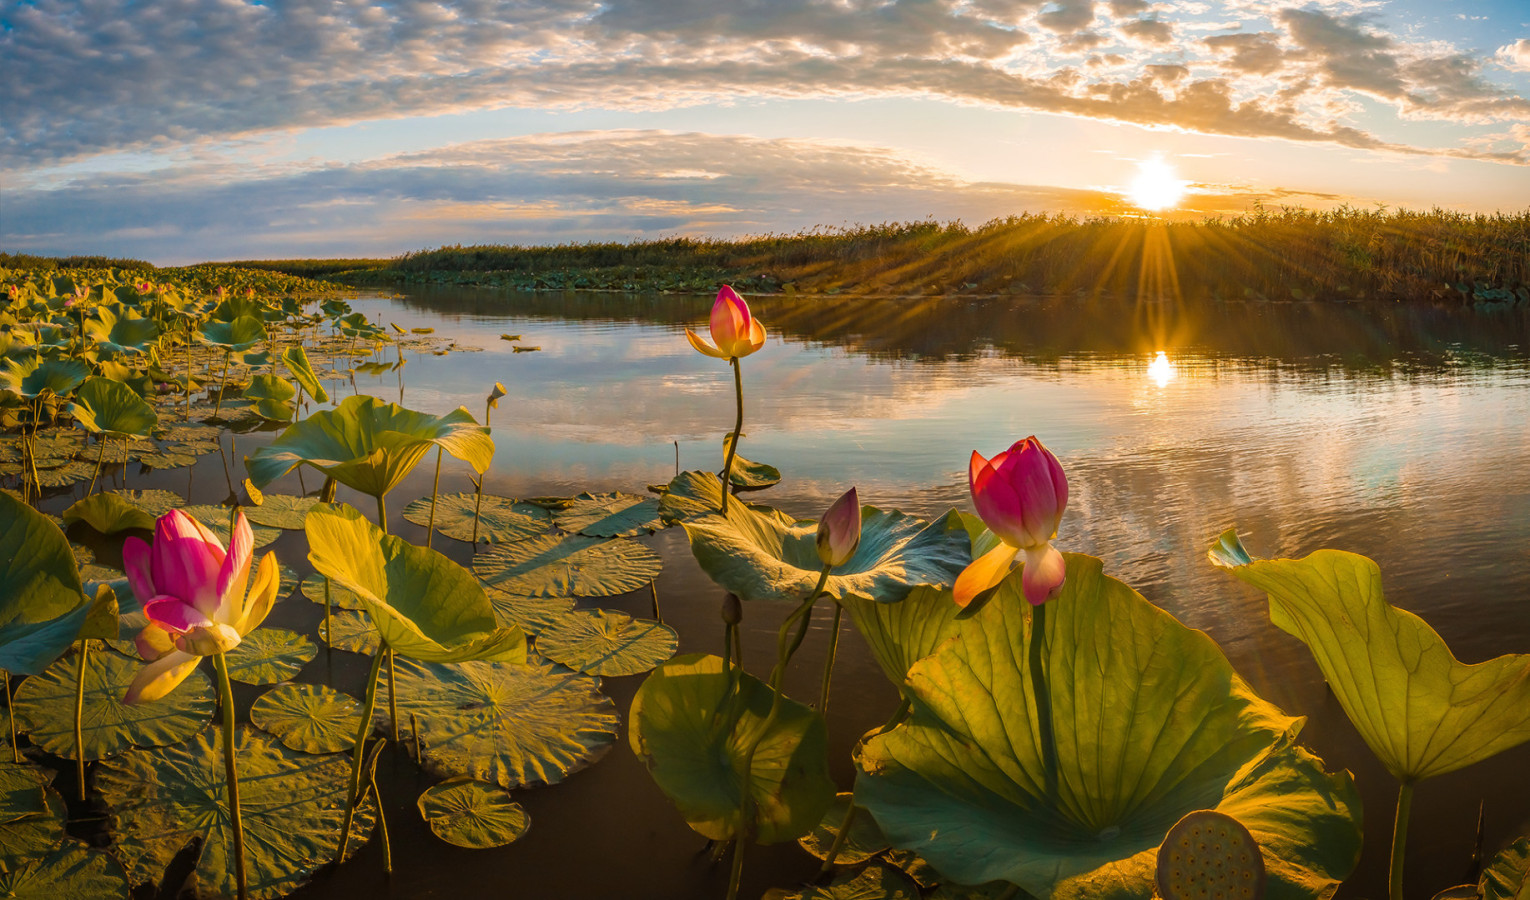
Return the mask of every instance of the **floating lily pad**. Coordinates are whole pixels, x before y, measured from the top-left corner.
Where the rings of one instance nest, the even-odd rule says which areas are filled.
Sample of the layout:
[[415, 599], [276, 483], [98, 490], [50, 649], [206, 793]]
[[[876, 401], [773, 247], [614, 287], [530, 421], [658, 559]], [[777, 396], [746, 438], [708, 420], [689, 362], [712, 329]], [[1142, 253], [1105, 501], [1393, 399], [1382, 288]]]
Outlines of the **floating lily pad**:
[[255, 701], [251, 708], [250, 717], [252, 724], [272, 734], [290, 749], [313, 754], [338, 752], [353, 748], [363, 709], [362, 704], [353, 697], [324, 685], [310, 684], [282, 684], [272, 688]]
[[658, 555], [643, 545], [624, 538], [606, 540], [577, 535], [567, 536], [546, 535], [541, 537], [493, 547], [474, 558], [473, 572], [487, 584], [509, 593], [533, 596], [576, 596], [593, 597], [612, 596], [642, 587], [658, 576], [662, 564]]
[[674, 656], [678, 646], [678, 637], [672, 628], [656, 621], [637, 619], [618, 611], [594, 609], [573, 611], [552, 622], [537, 637], [537, 650], [552, 660], [587, 674], [605, 676], [622, 676], [644, 673]]
[[257, 506], [245, 507], [246, 516], [253, 525], [261, 525], [286, 530], [301, 530], [304, 525], [304, 518], [309, 510], [319, 501], [315, 498], [309, 498], [278, 494], [265, 494], [262, 503]]
[[117, 490], [108, 492], [147, 512], [154, 520], [173, 509], [185, 506], [186, 500], [173, 491], [157, 490]]
[[[359, 610], [365, 608], [365, 603], [350, 589], [332, 580], [329, 585], [330, 603], [332, 609]], [[325, 580], [323, 574], [314, 572], [302, 581], [301, 591], [305, 597], [321, 606], [325, 605]]]
[[[860, 808], [851, 823], [849, 833], [836, 852], [835, 865], [856, 866], [889, 848], [889, 844], [869, 812]], [[812, 831], [800, 838], [798, 842], [809, 854], [821, 860], [826, 859], [829, 851], [835, 842], [841, 825], [853, 801], [853, 793], [843, 792], [837, 795], [820, 822]]]
[[[552, 518], [546, 509], [536, 505], [493, 495], [484, 495], [479, 509], [478, 542], [508, 543], [546, 534], [551, 530]], [[439, 496], [435, 514], [435, 530], [446, 536], [468, 542], [473, 541], [476, 495], [469, 493], [459, 493]], [[427, 496], [406, 505], [403, 514], [406, 520], [422, 527], [430, 527], [430, 500]]]
[[576, 602], [570, 597], [533, 597], [511, 594], [491, 588], [487, 593], [500, 621], [516, 624], [529, 633], [538, 634], [576, 609]]
[[307, 663], [317, 655], [317, 648], [306, 636], [286, 629], [266, 627], [257, 629], [244, 637], [237, 647], [225, 654], [230, 679], [243, 683], [261, 685], [278, 683], [295, 677]]
[[112, 534], [131, 529], [154, 530], [155, 517], [116, 493], [97, 493], [73, 504], [64, 511], [63, 518], [66, 525], [83, 522], [101, 534]]
[[42, 467], [40, 462], [36, 473], [36, 481], [42, 487], [47, 488], [62, 487], [91, 479], [95, 472], [94, 464], [75, 461], [59, 467], [50, 468]]
[[45, 813], [47, 808], [45, 792], [52, 773], [46, 775], [42, 770], [30, 765], [14, 763], [8, 760], [0, 760], [0, 827], [20, 819]]
[[137, 456], [137, 462], [150, 469], [162, 470], [186, 467], [194, 464], [197, 458], [196, 454], [172, 445], [150, 452], [142, 453]]
[[[183, 512], [203, 523], [216, 535], [226, 548], [229, 544], [231, 507], [205, 504], [181, 506]], [[281, 529], [261, 526], [253, 526], [254, 549], [263, 549], [282, 535]], [[249, 508], [245, 508], [247, 520]]]
[[1482, 900], [1521, 900], [1530, 895], [1530, 837], [1522, 837], [1517, 839], [1492, 859], [1482, 873], [1479, 885]]
[[0, 896], [17, 900], [57, 900], [61, 898], [84, 897], [93, 898], [128, 897], [130, 886], [124, 868], [109, 853], [77, 843], [71, 843], [37, 859], [24, 863], [8, 871], [0, 871]]
[[61, 845], [66, 838], [65, 824], [67, 816], [67, 805], [61, 794], [50, 786], [43, 790], [44, 807], [40, 813], [24, 817], [0, 826], [0, 871], [14, 870], [40, 858]]
[[594, 494], [586, 492], [578, 495], [568, 508], [558, 513], [555, 519], [557, 526], [565, 532], [582, 534], [593, 537], [633, 537], [659, 530], [664, 526], [659, 518], [657, 499], [621, 492]]
[[[110, 650], [96, 649], [87, 656], [82, 724], [85, 760], [96, 760], [116, 755], [134, 746], [148, 747], [174, 743], [204, 729], [216, 708], [211, 681], [198, 670], [162, 699], [130, 706], [121, 702], [143, 663]], [[59, 757], [75, 759], [74, 722], [77, 659], [72, 653], [49, 667], [43, 674], [27, 678], [15, 692], [17, 723], [39, 747]]]
[[333, 631], [332, 637], [326, 630], [324, 622], [319, 622], [318, 635], [333, 649], [357, 653], [370, 656], [381, 650], [381, 639], [365, 612], [358, 610], [334, 610], [330, 618]]
[[[200, 897], [235, 897], [232, 820], [228, 811], [221, 729], [215, 726], [176, 746], [130, 752], [100, 766], [97, 783], [112, 809], [117, 851], [134, 885], [159, 881], [174, 856], [193, 838], [205, 839], [195, 873]], [[336, 854], [349, 786], [350, 759], [344, 754], [310, 755], [289, 750], [270, 737], [249, 727], [237, 731], [237, 754], [249, 894], [255, 900], [269, 900], [290, 894]], [[368, 835], [372, 824], [371, 807], [361, 808], [353, 835]]]
[[[730, 502], [727, 517], [716, 513], [698, 516], [683, 523], [694, 556], [713, 581], [746, 600], [799, 600], [813, 589], [823, 566], [816, 547], [817, 522], [795, 520], [777, 510]], [[901, 600], [917, 585], [952, 585], [957, 574], [970, 562], [969, 537], [957, 520], [945, 518], [929, 523], [898, 511], [884, 511], [868, 506], [862, 508], [861, 540], [851, 558], [834, 569], [823, 589], [833, 599], [851, 595], [886, 603]]]
[[398, 712], [402, 731], [415, 714], [426, 767], [445, 776], [467, 776], [508, 788], [556, 783], [600, 758], [615, 740], [619, 720], [613, 702], [598, 690], [599, 680], [538, 659], [519, 664], [479, 661], [454, 664], [431, 664], [402, 659], [397, 661]]
[[793, 891], [778, 888], [767, 891], [761, 900], [918, 900], [921, 896], [918, 886], [906, 875], [898, 870], [874, 864], [859, 870], [847, 873], [822, 886], [812, 885]]
[[958, 636], [908, 670], [913, 712], [905, 723], [861, 743], [855, 794], [894, 846], [916, 852], [950, 880], [970, 885], [1006, 879], [1034, 896], [1068, 900], [1147, 900], [1152, 897], [1156, 854], [1170, 827], [1189, 811], [1211, 808], [1235, 817], [1253, 833], [1263, 851], [1272, 895], [1295, 897], [1326, 893], [1351, 873], [1359, 855], [1358, 793], [1349, 774], [1326, 775], [1317, 759], [1293, 744], [1300, 724], [1252, 693], [1206, 634], [1185, 627], [1122, 583], [1104, 576], [1099, 559], [1065, 553], [1068, 578], [1059, 596], [1045, 604], [1044, 662], [1056, 749], [1057, 784], [1048, 792], [1028, 662], [1034, 612], [1023, 596], [1019, 571], [1005, 578], [991, 601], [962, 623]]
[[782, 480], [781, 471], [772, 465], [750, 461], [739, 455], [735, 455], [733, 466], [728, 479], [737, 492], [759, 491], [774, 486]]
[[[646, 763], [656, 783], [695, 831], [712, 840], [728, 840], [743, 832], [744, 757], [766, 723], [775, 695], [765, 683], [746, 673], [735, 673], [736, 688], [730, 699], [729, 680], [719, 657], [688, 653], [659, 666], [640, 686], [630, 710], [629, 739], [634, 753]], [[747, 782], [754, 818], [753, 834], [760, 843], [776, 843], [801, 837], [819, 824], [836, 793], [828, 771], [825, 724], [821, 715], [786, 697], [769, 729], [759, 740]]]
[[485, 849], [509, 844], [519, 838], [529, 828], [529, 818], [523, 808], [512, 800], [504, 789], [480, 781], [458, 778], [433, 786], [421, 794], [417, 803], [420, 813], [436, 836], [450, 844], [471, 849]]
[[213, 450], [223, 431], [218, 426], [180, 423], [168, 426], [160, 435], [163, 440], [178, 442], [202, 442], [214, 444]]

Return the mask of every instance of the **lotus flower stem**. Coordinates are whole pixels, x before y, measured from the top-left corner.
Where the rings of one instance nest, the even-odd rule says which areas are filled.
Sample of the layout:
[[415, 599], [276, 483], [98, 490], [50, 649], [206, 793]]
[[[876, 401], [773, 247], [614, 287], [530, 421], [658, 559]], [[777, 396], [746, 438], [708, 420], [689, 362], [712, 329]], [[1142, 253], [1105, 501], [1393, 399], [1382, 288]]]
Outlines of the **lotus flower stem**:
[[218, 418], [221, 408], [221, 404], [227, 385], [227, 378], [232, 350], [231, 345], [226, 351], [223, 372], [220, 378], [220, 383], [218, 395], [215, 405], [214, 419]]
[[1394, 823], [1394, 832], [1391, 850], [1389, 880], [1389, 900], [1403, 900], [1403, 883], [1404, 861], [1413, 787], [1412, 782], [1404, 781], [1400, 786], [1397, 806]]
[[1036, 704], [1039, 736], [1043, 758], [1046, 798], [1056, 801], [1058, 788], [1058, 770], [1056, 745], [1053, 731], [1049, 691], [1046, 683], [1043, 654], [1043, 646], [1045, 639], [1045, 603], [1031, 606], [1032, 622], [1028, 657], [1033, 696]]
[[95, 487], [101, 468], [107, 441], [104, 434], [98, 437], [99, 445], [98, 457], [96, 463], [91, 483], [87, 491], [87, 497], [93, 494]]
[[238, 900], [247, 900], [248, 896], [243, 834], [236, 765], [236, 739], [234, 702], [224, 653], [216, 653], [213, 657], [223, 715], [223, 739], [227, 793], [234, 839], [234, 860]]
[[438, 450], [434, 478], [429, 519], [426, 548], [432, 547], [432, 543], [436, 510], [443, 450], [438, 445]]
[[3, 684], [6, 701], [7, 718], [9, 726], [9, 736], [14, 763], [18, 764], [22, 761], [17, 740], [16, 724], [13, 712], [14, 703], [9, 682], [10, 673], [6, 670], [0, 669], [0, 684]]
[[653, 618], [661, 624], [663, 624], [662, 616], [660, 611], [659, 598], [656, 586], [656, 578], [650, 581], [650, 585], [652, 600]]
[[389, 533], [388, 529], [387, 518], [386, 505], [384, 496], [380, 494], [377, 499], [379, 526], [385, 535]]
[[721, 512], [726, 516], [731, 490], [730, 480], [732, 466], [736, 455], [737, 445], [742, 433], [743, 421], [743, 392], [740, 359], [732, 356], [729, 361], [734, 369], [737, 413], [735, 426], [726, 456], [722, 479], [722, 491]]
[[343, 862], [348, 848], [348, 842], [355, 811], [360, 802], [362, 767], [365, 749], [365, 739], [370, 732], [376, 697], [376, 687], [384, 654], [380, 651], [374, 655], [366, 686], [363, 712], [354, 743], [350, 787], [347, 797], [347, 806], [342, 828], [342, 833], [336, 861]]
[[369, 783], [363, 802], [368, 794], [377, 800], [378, 825], [381, 832], [381, 838], [384, 857], [384, 871], [386, 876], [392, 876], [391, 844], [380, 792], [376, 778], [376, 769], [381, 751], [387, 742], [381, 739], [374, 743], [366, 762]]
[[386, 651], [388, 671], [389, 705], [390, 713], [391, 737], [394, 743], [398, 743], [398, 720], [396, 702], [395, 653], [390, 646]]
[[829, 700], [832, 674], [835, 661], [843, 608], [836, 602], [830, 633], [830, 639], [824, 671], [818, 712], [826, 718]]
[[475, 511], [472, 538], [475, 555], [477, 551], [477, 539], [479, 526], [482, 494], [483, 480], [484, 476], [481, 475], [474, 479], [475, 489]]
[[[77, 765], [77, 779], [78, 793], [82, 803], [86, 798], [85, 766], [83, 732], [83, 717], [84, 683], [89, 644], [89, 640], [80, 640], [77, 664], [77, 684], [74, 729], [75, 746]], [[14, 734], [12, 738], [14, 744]]]
[[834, 839], [819, 871], [820, 875], [827, 874], [832, 867], [845, 842], [850, 829], [857, 816], [858, 808], [854, 803], [853, 797], [845, 816], [842, 818]]
[[[734, 840], [733, 855], [727, 892], [726, 896], [727, 900], [736, 900], [741, 879], [743, 856], [748, 842], [744, 838], [743, 834]], [[747, 823], [744, 827], [747, 833]]]

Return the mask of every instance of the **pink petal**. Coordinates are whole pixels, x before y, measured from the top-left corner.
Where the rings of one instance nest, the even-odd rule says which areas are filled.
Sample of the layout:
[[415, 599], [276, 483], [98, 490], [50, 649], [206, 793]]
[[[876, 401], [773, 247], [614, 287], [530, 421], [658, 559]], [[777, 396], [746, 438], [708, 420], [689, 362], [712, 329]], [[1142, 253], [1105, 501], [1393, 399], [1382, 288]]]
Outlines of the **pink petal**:
[[174, 596], [160, 595], [144, 604], [144, 611], [151, 622], [172, 633], [183, 633], [197, 627], [203, 627], [213, 624], [212, 620], [195, 607]]
[[131, 588], [135, 597], [142, 601], [159, 593], [155, 588], [151, 575], [152, 551], [148, 543], [135, 536], [129, 536], [124, 543], [122, 551], [123, 565]]
[[965, 608], [979, 594], [999, 584], [1009, 572], [1013, 561], [1018, 552], [1017, 548], [1007, 544], [1001, 544], [971, 563], [959, 574], [953, 587], [954, 599], [958, 606]]
[[1065, 582], [1066, 570], [1064, 557], [1048, 544], [1037, 548], [1026, 548], [1025, 553], [1025, 563], [1022, 575], [1022, 584], [1026, 598], [1032, 605], [1039, 605], [1056, 596]]
[[[725, 286], [720, 289], [711, 312], [710, 321], [712, 339], [720, 349], [728, 349], [741, 340], [747, 341], [751, 331], [751, 316], [747, 305], [730, 286]], [[732, 352], [729, 356], [740, 355]]]
[[158, 520], [151, 556], [151, 579], [159, 593], [180, 597], [190, 602], [201, 592], [215, 596], [217, 574], [225, 555], [220, 541], [195, 520], [178, 510], [172, 510]]
[[190, 675], [201, 658], [178, 650], [172, 650], [159, 658], [147, 664], [136, 676], [123, 699], [123, 703], [129, 705], [157, 700], [165, 696]]
[[224, 559], [217, 582], [217, 602], [214, 610], [203, 610], [215, 621], [225, 624], [231, 624], [240, 618], [253, 554], [253, 534], [242, 509], [237, 512], [229, 550]]

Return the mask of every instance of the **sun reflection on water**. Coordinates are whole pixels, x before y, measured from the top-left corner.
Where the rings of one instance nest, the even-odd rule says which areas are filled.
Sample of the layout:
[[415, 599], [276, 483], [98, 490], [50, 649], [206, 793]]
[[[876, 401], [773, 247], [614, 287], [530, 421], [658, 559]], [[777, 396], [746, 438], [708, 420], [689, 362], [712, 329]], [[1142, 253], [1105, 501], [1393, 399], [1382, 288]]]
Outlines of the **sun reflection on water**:
[[1164, 351], [1158, 351], [1153, 361], [1149, 364], [1147, 371], [1148, 377], [1160, 387], [1164, 387], [1176, 377], [1176, 368], [1169, 360]]

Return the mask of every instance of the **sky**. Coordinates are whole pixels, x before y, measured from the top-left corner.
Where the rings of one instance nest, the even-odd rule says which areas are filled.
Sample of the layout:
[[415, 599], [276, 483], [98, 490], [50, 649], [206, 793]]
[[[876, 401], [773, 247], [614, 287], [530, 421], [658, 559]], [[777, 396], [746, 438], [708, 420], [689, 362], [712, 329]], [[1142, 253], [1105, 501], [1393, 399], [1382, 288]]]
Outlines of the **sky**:
[[1131, 187], [1148, 170], [1184, 192], [1167, 216], [1239, 215], [1260, 206], [1522, 213], [1530, 208], [1530, 5], [1521, 0], [1194, 0], [393, 0], [0, 0], [0, 251], [133, 257], [165, 265], [228, 259], [383, 257], [450, 244], [546, 244], [753, 235], [933, 218], [977, 224], [1016, 213], [1140, 214]]

